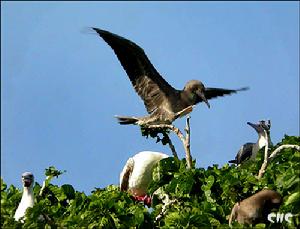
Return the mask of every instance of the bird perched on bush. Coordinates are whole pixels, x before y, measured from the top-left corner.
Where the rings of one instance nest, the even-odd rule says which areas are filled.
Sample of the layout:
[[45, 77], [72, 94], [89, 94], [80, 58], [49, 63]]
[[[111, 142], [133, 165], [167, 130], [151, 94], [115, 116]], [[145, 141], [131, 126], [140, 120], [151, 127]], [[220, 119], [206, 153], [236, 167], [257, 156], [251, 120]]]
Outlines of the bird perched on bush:
[[140, 125], [163, 124], [171, 124], [174, 120], [191, 112], [193, 108], [197, 103], [204, 102], [210, 107], [208, 100], [220, 96], [228, 95], [240, 91], [249, 89], [247, 88], [243, 88], [234, 90], [219, 88], [206, 88], [203, 83], [198, 80], [192, 80], [188, 81], [182, 90], [178, 90], [172, 87], [158, 72], [147, 57], [143, 49], [131, 41], [122, 37], [107, 31], [96, 28], [93, 28], [114, 51], [120, 62], [127, 74], [134, 88], [138, 94], [143, 100], [146, 108], [149, 114], [148, 116], [140, 117], [116, 116], [120, 124], [136, 124]]
[[267, 122], [263, 121], [260, 121], [256, 124], [250, 123], [252, 122], [247, 122], [247, 124], [254, 128], [258, 135], [258, 139], [256, 143], [246, 143], [241, 147], [236, 156], [234, 160], [230, 160], [229, 163], [235, 163], [238, 165], [249, 159], [255, 159], [257, 154], [260, 149], [264, 147], [268, 144], [270, 145], [271, 143], [270, 134], [270, 130], [271, 124], [269, 119]]
[[147, 195], [147, 190], [149, 185], [152, 180], [152, 175], [153, 169], [156, 163], [161, 160], [170, 156], [159, 152], [147, 151], [143, 151], [136, 154], [132, 157], [128, 159], [120, 175], [120, 187], [121, 191], [127, 191], [132, 194], [135, 200], [142, 201], [147, 205], [151, 205], [151, 199]]
[[22, 174], [22, 176], [23, 192], [22, 197], [14, 216], [15, 220], [17, 221], [21, 218], [25, 216], [26, 211], [28, 207], [33, 207], [34, 203], [34, 194], [33, 192], [34, 178], [33, 174], [30, 172], [26, 172]]
[[260, 191], [257, 193], [240, 202], [236, 203], [232, 209], [231, 214], [229, 220], [229, 225], [231, 226], [233, 221], [236, 221], [241, 224], [255, 224], [261, 222], [267, 222], [267, 217], [273, 208], [279, 208], [282, 200], [280, 194], [272, 190], [266, 189]]

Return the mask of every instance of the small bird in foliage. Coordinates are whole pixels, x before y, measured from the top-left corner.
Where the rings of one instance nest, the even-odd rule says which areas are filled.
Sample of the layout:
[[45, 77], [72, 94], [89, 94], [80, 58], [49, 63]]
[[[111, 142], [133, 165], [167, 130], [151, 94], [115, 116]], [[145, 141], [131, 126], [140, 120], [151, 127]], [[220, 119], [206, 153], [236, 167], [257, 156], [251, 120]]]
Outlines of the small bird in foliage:
[[256, 124], [250, 123], [252, 122], [247, 122], [247, 124], [254, 128], [258, 135], [258, 139], [256, 143], [249, 143], [249, 142], [242, 145], [236, 156], [234, 160], [230, 160], [229, 163], [234, 163], [238, 165], [249, 159], [255, 159], [257, 154], [260, 149], [264, 147], [268, 144], [271, 145], [270, 133], [271, 123], [269, 119], [266, 123], [266, 121], [260, 121]]
[[114, 51], [116, 55], [127, 74], [133, 86], [137, 93], [142, 99], [149, 115], [142, 117], [117, 116], [118, 120], [120, 124], [135, 124], [140, 125], [163, 124], [170, 124], [179, 117], [183, 117], [193, 110], [193, 106], [203, 101], [209, 108], [210, 106], [208, 100], [219, 96], [227, 95], [241, 91], [249, 89], [247, 88], [242, 88], [234, 90], [219, 88], [213, 88], [205, 87], [201, 81], [197, 80], [192, 80], [188, 81], [182, 90], [178, 90], [172, 87], [158, 72], [150, 62], [143, 49], [131, 41], [122, 37], [107, 31], [96, 28], [93, 28]]
[[120, 187], [121, 191], [127, 191], [132, 194], [134, 199], [138, 201], [143, 201], [148, 207], [151, 203], [151, 199], [147, 195], [147, 190], [149, 185], [152, 180], [152, 175], [153, 169], [156, 163], [161, 160], [170, 156], [163, 153], [150, 151], [143, 151], [136, 154], [132, 157], [128, 159], [120, 175]]
[[34, 203], [34, 194], [33, 192], [34, 178], [33, 174], [30, 172], [26, 172], [22, 174], [22, 176], [23, 192], [22, 197], [14, 216], [14, 219], [17, 221], [21, 218], [25, 216], [26, 211], [28, 207], [33, 207]]
[[272, 190], [267, 189], [259, 191], [259, 192], [240, 202], [236, 203], [232, 209], [231, 214], [229, 218], [229, 225], [231, 226], [234, 220], [241, 224], [254, 224], [262, 222], [267, 222], [267, 217], [271, 210], [275, 208], [278, 209], [280, 205], [282, 200], [280, 194]]

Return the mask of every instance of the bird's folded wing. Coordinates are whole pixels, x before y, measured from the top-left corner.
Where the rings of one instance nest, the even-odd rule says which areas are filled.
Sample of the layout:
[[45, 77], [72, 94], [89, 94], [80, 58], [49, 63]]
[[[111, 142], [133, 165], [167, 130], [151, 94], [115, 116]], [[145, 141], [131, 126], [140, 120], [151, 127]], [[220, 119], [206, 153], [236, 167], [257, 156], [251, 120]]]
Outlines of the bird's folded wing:
[[131, 41], [122, 37], [104, 30], [93, 28], [108, 44], [114, 51], [127, 74], [131, 81], [134, 88], [138, 94], [143, 100], [148, 113], [152, 113], [154, 109], [161, 106], [167, 101], [169, 97], [174, 95], [176, 91], [168, 82], [164, 80], [162, 76], [156, 70], [147, 57], [143, 49]]
[[239, 164], [250, 158], [252, 155], [253, 143], [245, 143], [240, 149], [237, 155], [237, 163]]
[[238, 91], [242, 91], [250, 89], [247, 87], [243, 87], [245, 88], [235, 89], [235, 90], [219, 88], [206, 88], [205, 91], [205, 95], [206, 99], [210, 99], [221, 96], [233, 94], [231, 93], [237, 93]]
[[129, 180], [133, 170], [134, 166], [134, 160], [133, 158], [129, 158], [126, 163], [120, 175], [120, 187], [121, 191], [126, 191], [128, 190]]

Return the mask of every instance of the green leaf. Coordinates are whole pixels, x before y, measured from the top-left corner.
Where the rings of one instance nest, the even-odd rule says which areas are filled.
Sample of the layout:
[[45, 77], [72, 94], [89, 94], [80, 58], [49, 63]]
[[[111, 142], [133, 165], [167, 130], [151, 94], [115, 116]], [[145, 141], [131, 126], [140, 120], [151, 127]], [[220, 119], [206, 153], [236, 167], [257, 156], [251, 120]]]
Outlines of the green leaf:
[[57, 177], [62, 174], [66, 172], [66, 170], [61, 171], [56, 169], [54, 166], [50, 166], [49, 168], [45, 169], [45, 175], [51, 177]]
[[287, 206], [297, 202], [300, 203], [300, 193], [299, 191], [294, 193], [293, 193], [290, 195], [289, 195], [287, 199], [284, 203], [285, 206]]
[[260, 223], [261, 224], [257, 224], [256, 223], [255, 228], [260, 229], [266, 228], [266, 224]]

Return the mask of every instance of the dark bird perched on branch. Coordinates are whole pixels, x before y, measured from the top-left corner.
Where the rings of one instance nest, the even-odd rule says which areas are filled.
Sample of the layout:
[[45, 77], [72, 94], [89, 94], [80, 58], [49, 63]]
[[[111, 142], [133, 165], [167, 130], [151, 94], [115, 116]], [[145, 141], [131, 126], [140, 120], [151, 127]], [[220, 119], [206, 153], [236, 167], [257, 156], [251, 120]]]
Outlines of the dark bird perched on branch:
[[202, 82], [195, 80], [191, 80], [187, 82], [183, 90], [178, 90], [174, 88], [161, 76], [150, 62], [142, 48], [131, 41], [115, 34], [97, 28], [93, 28], [114, 51], [127, 74], [134, 88], [138, 94], [143, 100], [149, 115], [142, 117], [131, 117], [117, 116], [120, 124], [136, 124], [140, 125], [163, 124], [171, 124], [174, 120], [191, 112], [193, 108], [193, 106], [200, 102], [205, 102], [209, 108], [210, 107], [208, 100], [216, 97], [234, 93], [244, 90], [249, 88], [244, 88], [233, 90], [218, 88], [205, 88]]
[[237, 154], [235, 159], [234, 160], [230, 160], [229, 163], [234, 163], [238, 165], [249, 159], [255, 159], [257, 154], [260, 149], [264, 147], [269, 143], [271, 146], [270, 131], [271, 124], [269, 119], [267, 123], [264, 121], [260, 121], [256, 124], [255, 124], [248, 122], [246, 123], [249, 125], [256, 130], [256, 131], [258, 135], [258, 139], [256, 143], [245, 143], [240, 149]]
[[267, 217], [273, 208], [279, 208], [282, 200], [280, 194], [272, 190], [265, 189], [247, 198], [240, 202], [236, 203], [232, 209], [231, 214], [229, 220], [229, 224], [231, 227], [232, 221], [236, 221], [241, 224], [255, 224], [261, 222], [268, 222]]

